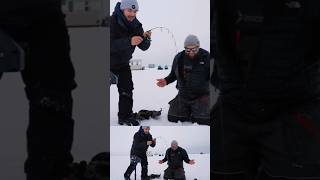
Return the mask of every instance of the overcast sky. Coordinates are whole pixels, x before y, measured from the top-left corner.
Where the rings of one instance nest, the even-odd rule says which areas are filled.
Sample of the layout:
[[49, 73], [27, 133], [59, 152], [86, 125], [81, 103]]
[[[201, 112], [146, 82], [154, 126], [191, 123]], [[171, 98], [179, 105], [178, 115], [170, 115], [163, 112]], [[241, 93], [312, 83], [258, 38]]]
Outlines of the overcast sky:
[[[210, 128], [205, 126], [185, 126], [181, 127], [177, 126], [152, 126], [150, 132], [153, 137], [157, 139], [157, 146], [154, 148], [148, 148], [153, 152], [161, 153], [165, 153], [165, 150], [170, 147], [171, 140], [177, 140], [180, 146], [186, 149], [188, 153], [197, 154], [201, 152], [206, 153], [210, 153]], [[111, 126], [111, 146], [110, 152], [114, 155], [129, 155], [133, 139], [134, 134], [138, 131], [139, 127], [123, 127]]]
[[[210, 45], [210, 0], [142, 0], [138, 0], [139, 6], [139, 11], [137, 17], [142, 24], [145, 31], [158, 26], [163, 26], [169, 29], [175, 37], [178, 50], [179, 51], [183, 50], [183, 43], [186, 36], [190, 34], [196, 35], [200, 38], [201, 47], [209, 51]], [[152, 44], [149, 50], [145, 52], [138, 50], [134, 53], [134, 59], [142, 59], [145, 65], [150, 63], [161, 64], [171, 64], [176, 52], [175, 44], [171, 35], [165, 31], [160, 31], [159, 29], [152, 32]], [[110, 13], [112, 13], [116, 3], [121, 0], [110, 0]]]

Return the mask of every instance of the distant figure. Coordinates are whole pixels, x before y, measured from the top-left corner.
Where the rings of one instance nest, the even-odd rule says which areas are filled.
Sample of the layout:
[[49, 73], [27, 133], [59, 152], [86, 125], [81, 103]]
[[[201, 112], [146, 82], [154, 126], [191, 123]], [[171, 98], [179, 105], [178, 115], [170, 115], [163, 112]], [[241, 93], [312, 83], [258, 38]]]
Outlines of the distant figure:
[[186, 151], [186, 150], [178, 146], [178, 142], [174, 140], [171, 143], [171, 148], [167, 149], [164, 159], [159, 161], [159, 164], [164, 164], [162, 163], [168, 162], [168, 168], [165, 170], [164, 175], [164, 179], [185, 180], [186, 180], [185, 173], [183, 165], [183, 162], [187, 163], [191, 165], [195, 164], [195, 162], [194, 160], [190, 160]]
[[130, 59], [131, 59], [136, 47], [140, 48], [140, 49], [145, 51], [150, 47], [151, 37], [151, 32], [144, 32], [141, 24], [136, 17], [136, 15], [139, 9], [138, 2], [135, 0], [123, 0], [120, 2], [118, 2], [116, 6], [110, 21], [110, 32], [111, 60], [110, 64], [111, 68], [111, 72], [117, 77], [117, 84], [119, 95], [119, 102], [118, 106], [119, 110], [118, 115], [118, 123], [121, 125], [138, 126], [139, 122], [132, 116], [133, 112], [132, 110], [133, 104], [133, 86], [132, 75], [129, 63]]
[[168, 114], [168, 119], [170, 122], [187, 121], [195, 122], [201, 124], [209, 125], [209, 90], [210, 68], [210, 56], [209, 52], [201, 48], [200, 47], [200, 43], [198, 39], [195, 35], [189, 35], [185, 40], [184, 47], [185, 45], [185, 50], [179, 53], [175, 56], [170, 74], [166, 78], [157, 80], [157, 84], [159, 87], [163, 87], [177, 80], [177, 84], [178, 94], [174, 99], [169, 102], [170, 106]]
[[138, 163], [141, 163], [141, 180], [149, 180], [151, 176], [148, 176], [148, 161], [146, 153], [148, 149], [149, 146], [154, 147], [155, 147], [156, 143], [156, 139], [153, 139], [151, 134], [149, 132], [151, 127], [147, 126], [141, 126], [138, 132], [136, 132], [133, 139], [133, 143], [131, 148], [130, 159], [130, 164], [126, 171], [124, 175], [125, 180], [130, 180], [130, 177], [132, 173], [135, 169]]

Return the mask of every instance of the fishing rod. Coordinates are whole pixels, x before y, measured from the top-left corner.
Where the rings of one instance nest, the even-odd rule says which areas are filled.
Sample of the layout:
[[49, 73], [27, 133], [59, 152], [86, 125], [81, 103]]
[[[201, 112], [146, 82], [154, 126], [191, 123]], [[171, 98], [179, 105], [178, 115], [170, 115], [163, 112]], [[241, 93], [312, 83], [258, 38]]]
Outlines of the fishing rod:
[[170, 30], [169, 28], [162, 26], [157, 26], [155, 27], [154, 27], [148, 30], [147, 32], [151, 32], [158, 29], [162, 32], [165, 30], [170, 36], [171, 34], [171, 39], [173, 40], [175, 48], [176, 53], [178, 53], [178, 50], [175, 36], [174, 35]]

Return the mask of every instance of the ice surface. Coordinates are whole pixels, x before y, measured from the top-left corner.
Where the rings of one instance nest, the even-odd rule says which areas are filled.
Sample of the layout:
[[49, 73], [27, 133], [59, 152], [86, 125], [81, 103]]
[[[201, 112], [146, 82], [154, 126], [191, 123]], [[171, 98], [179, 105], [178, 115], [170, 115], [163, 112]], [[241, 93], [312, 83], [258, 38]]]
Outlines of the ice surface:
[[[184, 166], [186, 174], [186, 179], [189, 180], [193, 180], [197, 177], [197, 180], [210, 180], [210, 154], [189, 154], [189, 159], [194, 159], [196, 163], [193, 165], [191, 165], [184, 163]], [[130, 161], [130, 160], [129, 156], [115, 156], [111, 155], [111, 174], [110, 179], [115, 180], [124, 180], [123, 175], [129, 165]], [[149, 169], [149, 174], [161, 174], [161, 178], [159, 179], [163, 179], [163, 173], [166, 168], [167, 168], [167, 164], [158, 164], [158, 161], [163, 159], [163, 157], [155, 156], [151, 157], [148, 157]], [[137, 180], [140, 180], [141, 169], [141, 165], [139, 163], [137, 166]], [[134, 171], [132, 175], [131, 174], [131, 179], [134, 179]]]
[[[167, 117], [169, 106], [168, 102], [174, 98], [179, 91], [175, 88], [176, 82], [173, 83], [165, 87], [161, 88], [156, 85], [156, 79], [164, 78], [170, 73], [171, 69], [165, 70], [157, 70], [157, 68], [153, 68], [155, 69], [137, 70], [132, 71], [133, 80], [134, 86], [133, 97], [134, 101], [133, 106], [133, 111], [137, 112], [142, 109], [153, 110], [158, 110], [162, 109], [162, 114], [159, 118], [155, 120], [150, 118], [150, 120], [145, 120], [141, 122], [141, 125], [160, 126], [183, 126], [198, 125], [188, 122], [183, 122], [173, 123], [168, 121]], [[113, 126], [117, 126], [118, 119], [117, 115], [118, 109], [118, 101], [119, 97], [118, 92], [116, 85], [112, 85], [110, 88], [110, 124]]]

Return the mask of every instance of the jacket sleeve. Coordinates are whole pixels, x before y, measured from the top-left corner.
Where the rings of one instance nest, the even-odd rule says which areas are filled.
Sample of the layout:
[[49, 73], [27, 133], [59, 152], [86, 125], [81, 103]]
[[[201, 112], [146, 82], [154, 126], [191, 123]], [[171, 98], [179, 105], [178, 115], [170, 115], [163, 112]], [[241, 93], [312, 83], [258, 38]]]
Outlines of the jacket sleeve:
[[187, 164], [188, 162], [189, 164], [190, 160], [186, 151], [186, 150], [183, 149], [182, 151], [182, 155], [183, 159]]
[[156, 146], [156, 142], [154, 142], [152, 136], [150, 134], [151, 139], [150, 137], [151, 140], [149, 141], [153, 141], [151, 145], [149, 146], [154, 147]]
[[177, 80], [177, 78], [175, 73], [176, 67], [177, 69], [178, 60], [178, 58], [179, 60], [178, 55], [176, 55], [173, 62], [170, 74], [166, 77], [164, 79], [166, 80], [167, 84], [167, 85]]
[[144, 31], [142, 27], [139, 29], [139, 35], [140, 33], [143, 38], [143, 41], [138, 45], [139, 49], [143, 50], [144, 51], [148, 50], [151, 44], [151, 40], [147, 38], [144, 38], [143, 35]]
[[169, 149], [167, 149], [164, 159], [161, 161], [166, 162], [168, 161], [169, 152]]

